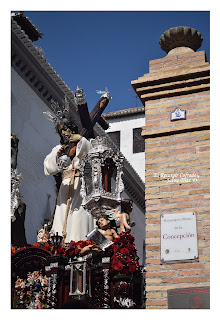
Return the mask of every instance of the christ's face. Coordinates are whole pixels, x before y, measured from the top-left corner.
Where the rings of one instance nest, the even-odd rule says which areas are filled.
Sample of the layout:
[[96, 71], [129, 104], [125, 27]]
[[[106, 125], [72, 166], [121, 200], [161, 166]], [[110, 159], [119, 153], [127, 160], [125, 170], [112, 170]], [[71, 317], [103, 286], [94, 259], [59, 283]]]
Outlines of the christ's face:
[[64, 143], [68, 141], [72, 133], [72, 132], [66, 125], [61, 123], [62, 124], [60, 124], [58, 129], [62, 137], [63, 137]]

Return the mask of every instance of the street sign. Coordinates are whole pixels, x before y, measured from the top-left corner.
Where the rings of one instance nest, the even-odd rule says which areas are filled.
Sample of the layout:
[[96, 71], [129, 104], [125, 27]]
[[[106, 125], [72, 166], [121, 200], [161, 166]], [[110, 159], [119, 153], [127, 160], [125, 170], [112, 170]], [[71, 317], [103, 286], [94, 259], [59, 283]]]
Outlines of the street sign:
[[170, 120], [173, 121], [184, 119], [186, 119], [186, 110], [182, 110], [180, 107], [176, 107], [178, 108], [174, 108], [176, 109], [170, 113]]
[[161, 215], [161, 261], [164, 262], [177, 261], [181, 260], [198, 259], [197, 231], [196, 222], [196, 214], [193, 212], [188, 212], [184, 213], [167, 214]]

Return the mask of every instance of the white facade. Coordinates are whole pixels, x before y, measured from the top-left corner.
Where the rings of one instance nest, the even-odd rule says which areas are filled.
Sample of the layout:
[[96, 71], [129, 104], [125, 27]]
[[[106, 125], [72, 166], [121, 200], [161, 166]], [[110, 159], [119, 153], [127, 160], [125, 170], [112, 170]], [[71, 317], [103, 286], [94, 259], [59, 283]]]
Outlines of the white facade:
[[133, 129], [140, 128], [145, 125], [145, 115], [141, 113], [142, 114], [134, 114], [127, 116], [111, 118], [110, 119], [106, 118], [106, 120], [110, 126], [108, 130], [106, 130], [107, 133], [111, 132], [120, 131], [120, 150], [133, 167], [143, 181], [144, 181], [145, 177], [145, 153], [143, 152], [137, 153], [133, 153]]
[[17, 135], [19, 139], [18, 149], [17, 168], [18, 172], [22, 174], [23, 178], [19, 188], [23, 201], [26, 205], [25, 227], [27, 243], [32, 244], [37, 241], [37, 229], [43, 225], [48, 203], [48, 194], [51, 194], [50, 203], [51, 214], [53, 214], [56, 200], [56, 194], [55, 179], [52, 177], [49, 178], [44, 175], [43, 164], [44, 159], [54, 146], [59, 144], [59, 137], [52, 122], [48, 121], [43, 114], [44, 111], [50, 111], [42, 100], [27, 84], [18, 74], [13, 68], [12, 73], [11, 97], [12, 101], [11, 110], [11, 132]]

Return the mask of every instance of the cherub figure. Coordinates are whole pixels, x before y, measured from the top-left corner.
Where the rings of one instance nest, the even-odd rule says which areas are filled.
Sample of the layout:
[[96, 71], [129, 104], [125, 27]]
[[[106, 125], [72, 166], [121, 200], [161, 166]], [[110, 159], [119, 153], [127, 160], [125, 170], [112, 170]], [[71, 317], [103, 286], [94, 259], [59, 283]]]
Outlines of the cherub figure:
[[119, 218], [120, 228], [120, 233], [124, 232], [129, 231], [131, 230], [131, 226], [134, 226], [135, 224], [134, 222], [130, 223], [129, 216], [133, 208], [133, 201], [129, 199], [123, 199], [121, 202], [121, 213], [115, 209], [113, 209], [114, 213], [117, 218]]
[[98, 231], [106, 237], [109, 241], [113, 241], [114, 239], [119, 237], [115, 230], [111, 228], [110, 223], [110, 221], [105, 217], [100, 217], [97, 221], [96, 223], [98, 227]]

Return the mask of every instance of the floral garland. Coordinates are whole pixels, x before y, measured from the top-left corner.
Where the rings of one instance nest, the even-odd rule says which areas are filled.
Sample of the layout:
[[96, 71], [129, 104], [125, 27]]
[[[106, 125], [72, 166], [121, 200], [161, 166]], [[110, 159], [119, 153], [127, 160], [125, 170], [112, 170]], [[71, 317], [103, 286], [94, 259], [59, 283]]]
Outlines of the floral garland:
[[48, 287], [48, 282], [47, 277], [42, 275], [40, 271], [34, 271], [31, 273], [30, 271], [27, 275], [27, 279], [23, 279], [18, 276], [17, 275], [17, 279], [15, 283], [15, 287], [14, 306], [16, 308], [22, 309], [26, 308], [31, 309], [42, 309], [47, 308], [46, 293], [47, 295]]
[[[57, 254], [64, 258], [77, 258], [82, 255], [81, 254], [81, 249], [86, 248], [84, 247], [92, 245], [92, 243], [90, 240], [87, 240], [83, 241], [77, 241], [79, 242], [72, 241], [69, 243], [61, 244], [57, 249]], [[53, 245], [48, 242], [44, 243], [37, 242], [32, 245], [29, 245], [24, 247], [20, 247], [14, 246], [11, 250], [11, 254], [12, 256], [18, 252], [19, 252], [24, 249], [31, 248], [29, 247], [36, 248], [40, 248], [49, 251], [53, 254], [55, 253], [55, 249]]]
[[118, 276], [119, 275], [127, 275], [136, 273], [140, 271], [140, 267], [138, 262], [139, 258], [136, 253], [138, 251], [133, 243], [134, 242], [134, 238], [129, 232], [125, 232], [121, 234], [119, 238], [115, 238], [114, 241], [114, 245], [113, 247], [114, 253], [111, 259], [111, 272], [114, 277]]
[[[139, 259], [137, 255], [137, 250], [134, 244], [134, 237], [128, 232], [123, 232], [119, 237], [114, 239], [113, 250], [113, 255], [111, 258], [111, 265], [110, 272], [113, 277], [120, 275], [127, 275], [136, 273], [140, 272]], [[83, 248], [88, 247], [88, 250], [86, 252], [90, 252], [89, 247], [94, 244], [89, 240], [85, 241], [77, 241], [79, 242], [72, 241], [69, 243], [61, 244], [57, 250], [57, 254], [62, 257], [67, 259], [72, 258], [74, 259], [79, 257], [86, 251], [84, 250], [82, 251]], [[12, 247], [11, 252], [12, 256], [18, 252], [29, 247], [41, 248], [51, 252], [52, 254], [55, 253], [55, 249], [53, 245], [49, 243], [42, 243], [36, 242], [35, 244], [24, 247]]]

